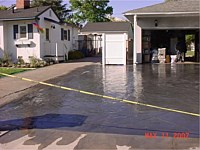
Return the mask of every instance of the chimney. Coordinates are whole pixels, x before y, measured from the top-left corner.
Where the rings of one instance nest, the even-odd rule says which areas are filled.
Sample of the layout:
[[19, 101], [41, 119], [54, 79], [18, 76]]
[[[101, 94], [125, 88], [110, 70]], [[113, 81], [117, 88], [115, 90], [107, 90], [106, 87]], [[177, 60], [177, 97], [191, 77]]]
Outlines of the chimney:
[[12, 13], [16, 12], [14, 11], [14, 7], [10, 8], [12, 9]]
[[30, 8], [30, 0], [16, 0], [16, 8], [19, 9], [23, 9]]

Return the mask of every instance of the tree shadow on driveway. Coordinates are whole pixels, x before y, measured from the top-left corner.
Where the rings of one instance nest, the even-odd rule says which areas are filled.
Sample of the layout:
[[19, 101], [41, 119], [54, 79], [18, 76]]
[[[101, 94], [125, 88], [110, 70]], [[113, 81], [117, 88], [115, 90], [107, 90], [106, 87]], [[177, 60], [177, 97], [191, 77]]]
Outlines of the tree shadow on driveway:
[[11, 120], [1, 121], [0, 122], [0, 131], [4, 131], [9, 130], [9, 131], [13, 130], [26, 129], [46, 129], [57, 128], [68, 127], [72, 127], [81, 126], [84, 122], [86, 120], [87, 116], [74, 114], [46, 114], [42, 116], [37, 116], [24, 118]]

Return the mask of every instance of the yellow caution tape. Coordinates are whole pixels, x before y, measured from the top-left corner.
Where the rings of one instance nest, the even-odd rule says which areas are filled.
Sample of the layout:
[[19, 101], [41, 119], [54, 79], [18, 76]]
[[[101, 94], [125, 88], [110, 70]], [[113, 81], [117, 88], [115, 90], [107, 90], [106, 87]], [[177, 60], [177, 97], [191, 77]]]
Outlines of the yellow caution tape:
[[178, 113], [183, 114], [194, 116], [200, 117], [200, 114], [193, 113], [179, 110], [172, 109], [158, 106], [154, 105], [147, 104], [143, 103], [137, 102], [132, 101], [118, 98], [113, 97], [99, 94], [94, 93], [81, 90], [79, 90], [67, 87], [55, 85], [50, 83], [42, 82], [37, 81], [26, 78], [23, 78], [16, 76], [3, 73], [0, 72], [0, 74], [8, 77], [17, 78], [25, 81], [32, 82], [48, 86], [62, 89], [70, 91], [73, 91], [88, 95], [100, 97], [108, 99], [115, 100], [126, 103], [131, 104], [143, 106], [148, 107], [154, 108], [167, 111], [174, 112]]

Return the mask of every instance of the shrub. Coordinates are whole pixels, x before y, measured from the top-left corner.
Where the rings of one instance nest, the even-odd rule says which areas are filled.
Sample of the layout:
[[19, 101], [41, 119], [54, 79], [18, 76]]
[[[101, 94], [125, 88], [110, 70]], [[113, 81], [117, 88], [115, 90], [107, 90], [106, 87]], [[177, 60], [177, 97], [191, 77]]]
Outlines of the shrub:
[[19, 57], [17, 61], [17, 64], [20, 65], [24, 65], [25, 63], [25, 62], [22, 57]]
[[13, 64], [12, 60], [9, 54], [5, 52], [4, 53], [2, 60], [1, 58], [1, 63], [3, 67], [6, 67], [14, 65]]
[[47, 65], [46, 61], [42, 60], [39, 59], [33, 56], [31, 57], [30, 58], [30, 67], [34, 67], [35, 68], [39, 67], [43, 67]]
[[76, 51], [69, 51], [68, 56], [69, 61], [70, 60], [83, 58], [84, 56], [84, 54], [78, 50], [74, 50]]
[[0, 68], [3, 64], [2, 58], [1, 57], [0, 60]]

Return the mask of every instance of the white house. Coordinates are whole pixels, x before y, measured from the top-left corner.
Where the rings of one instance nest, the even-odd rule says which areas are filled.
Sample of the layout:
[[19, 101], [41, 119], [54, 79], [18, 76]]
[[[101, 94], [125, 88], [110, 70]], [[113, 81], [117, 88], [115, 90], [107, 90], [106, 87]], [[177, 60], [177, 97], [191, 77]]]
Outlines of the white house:
[[158, 4], [150, 6], [129, 11], [125, 12], [124, 14], [134, 25], [134, 63], [138, 63], [149, 62], [149, 57], [145, 57], [145, 55], [149, 55], [149, 51], [153, 49], [166, 48], [167, 55], [172, 55], [176, 54], [175, 46], [179, 40], [186, 44], [185, 39], [186, 35], [190, 34], [195, 35], [195, 54], [194, 58], [185, 58], [185, 60], [195, 61], [199, 61], [199, 31], [200, 27], [199, 22], [200, 12], [199, 14], [200, 9], [199, 0], [177, 0], [173, 1], [165, 2]]
[[96, 23], [87, 23], [81, 31], [82, 36], [83, 35], [87, 35], [93, 39], [94, 44], [94, 48], [102, 50], [102, 64], [120, 64], [125, 65], [133, 61], [133, 32], [131, 24], [128, 22], [98, 22]]
[[64, 60], [70, 50], [77, 49], [77, 44], [76, 46], [74, 42], [78, 40], [78, 30], [79, 30], [76, 26], [67, 24], [65, 23], [61, 23], [61, 21], [54, 11], [49, 7], [45, 6], [41, 7], [37, 7], [31, 8], [29, 0], [16, 0], [16, 7], [9, 10], [0, 11], [0, 57], [2, 57], [4, 53], [8, 53], [12, 58], [15, 62], [19, 57], [24, 58], [25, 62], [29, 62], [29, 57], [34, 57], [42, 59], [47, 58], [51, 58], [57, 60]]

